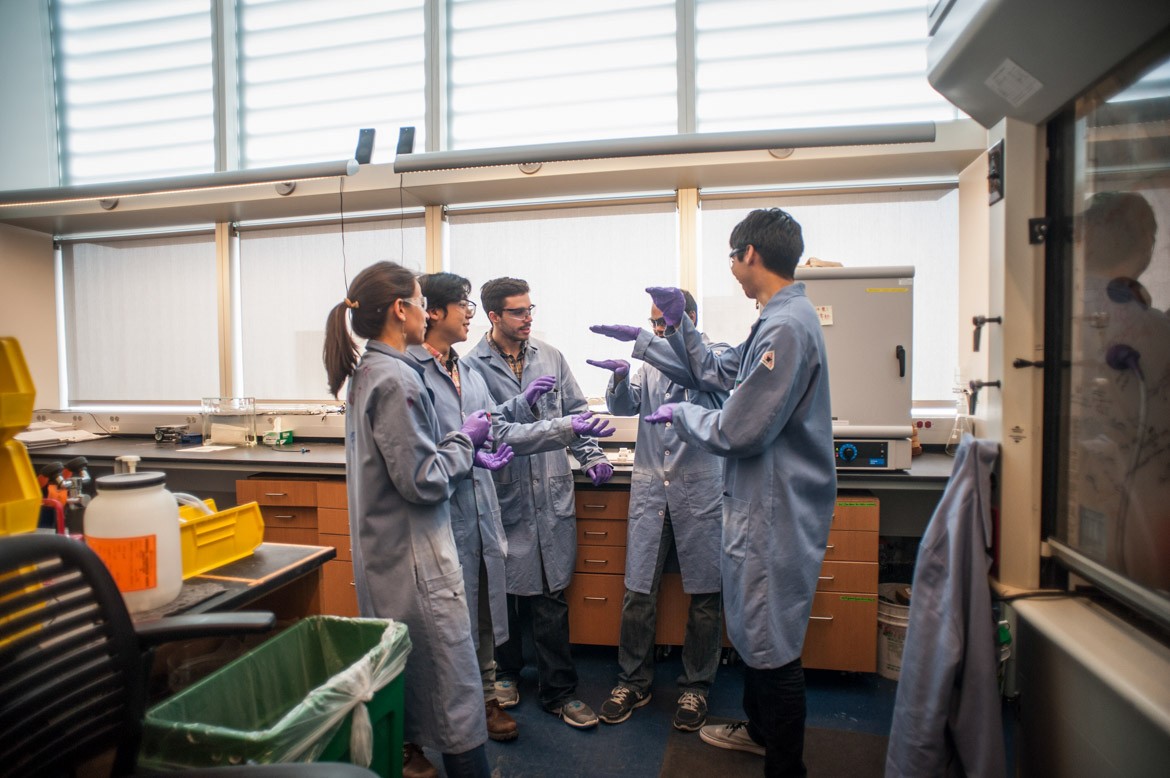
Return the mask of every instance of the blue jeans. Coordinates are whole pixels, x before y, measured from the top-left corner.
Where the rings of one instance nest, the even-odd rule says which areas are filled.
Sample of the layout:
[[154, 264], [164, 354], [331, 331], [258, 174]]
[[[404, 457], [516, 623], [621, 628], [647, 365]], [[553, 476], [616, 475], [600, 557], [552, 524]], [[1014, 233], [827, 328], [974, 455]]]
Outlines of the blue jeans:
[[524, 663], [522, 645], [522, 624], [530, 621], [536, 652], [539, 685], [539, 700], [546, 711], [555, 709], [575, 696], [578, 678], [570, 651], [568, 606], [564, 591], [550, 592], [545, 580], [542, 594], [530, 596], [507, 595], [509, 636], [507, 641], [496, 648], [496, 678], [518, 682]]
[[447, 778], [490, 778], [491, 772], [487, 758], [485, 746], [481, 745], [462, 753], [456, 754], [442, 753], [442, 759]]
[[786, 665], [772, 669], [755, 669], [745, 665], [743, 706], [748, 718], [747, 730], [752, 739], [766, 748], [764, 771], [766, 778], [803, 778], [806, 774], [803, 753], [806, 713], [805, 680], [800, 657]]
[[[655, 644], [657, 596], [665, 563], [674, 541], [673, 527], [667, 510], [664, 520], [650, 593], [646, 594], [627, 589], [624, 595], [618, 657], [620, 666], [619, 683], [634, 690], [641, 695], [650, 689], [654, 676], [653, 653]], [[692, 691], [706, 697], [718, 669], [721, 637], [721, 600], [719, 592], [691, 594], [682, 655], [683, 671], [677, 680], [680, 691]]]

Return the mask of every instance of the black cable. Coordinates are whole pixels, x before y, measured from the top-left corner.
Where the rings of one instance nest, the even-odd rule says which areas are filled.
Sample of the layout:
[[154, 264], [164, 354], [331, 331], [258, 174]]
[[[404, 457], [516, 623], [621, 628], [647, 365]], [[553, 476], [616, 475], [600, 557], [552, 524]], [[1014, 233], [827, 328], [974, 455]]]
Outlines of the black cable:
[[339, 176], [339, 205], [340, 231], [343, 265], [343, 288], [344, 296], [348, 298], [348, 283], [347, 262], [345, 241], [344, 222], [344, 176]]

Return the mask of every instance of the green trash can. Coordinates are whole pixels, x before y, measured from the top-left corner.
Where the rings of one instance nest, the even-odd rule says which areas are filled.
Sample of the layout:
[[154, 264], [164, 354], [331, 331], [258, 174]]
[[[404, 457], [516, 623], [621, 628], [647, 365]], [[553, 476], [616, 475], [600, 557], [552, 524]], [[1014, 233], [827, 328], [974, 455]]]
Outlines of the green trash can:
[[195, 684], [150, 709], [145, 718], [139, 765], [160, 770], [299, 761], [346, 761], [368, 767], [384, 778], [401, 775], [403, 730], [403, 670], [411, 646], [406, 625], [389, 620], [310, 616]]

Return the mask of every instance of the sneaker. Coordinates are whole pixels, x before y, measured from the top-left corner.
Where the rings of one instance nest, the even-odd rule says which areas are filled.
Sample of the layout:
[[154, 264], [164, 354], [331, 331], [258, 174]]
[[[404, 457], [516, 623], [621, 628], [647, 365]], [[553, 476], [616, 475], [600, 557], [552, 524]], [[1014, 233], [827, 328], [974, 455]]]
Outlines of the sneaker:
[[705, 742], [714, 746], [727, 749], [744, 751], [764, 757], [766, 750], [764, 746], [756, 743], [747, 732], [747, 721], [738, 721], [727, 724], [715, 724], [703, 726], [700, 730], [700, 738]]
[[672, 726], [677, 730], [691, 732], [698, 730], [705, 724], [707, 715], [707, 703], [705, 697], [693, 691], [684, 691], [678, 699]]
[[610, 696], [602, 705], [600, 711], [600, 720], [608, 724], [618, 724], [628, 719], [634, 709], [646, 705], [651, 699], [650, 691], [642, 694], [631, 688], [619, 685], [612, 690]]
[[499, 703], [499, 707], [504, 709], [515, 707], [519, 702], [519, 696], [518, 687], [515, 681], [509, 680], [497, 680], [495, 683], [495, 695]]
[[492, 699], [485, 703], [485, 711], [488, 735], [491, 740], [501, 742], [515, 740], [518, 736], [518, 725], [512, 717], [501, 709], [498, 700]]
[[560, 716], [565, 723], [576, 728], [589, 728], [597, 725], [598, 717], [591, 708], [582, 701], [575, 699], [570, 699], [553, 708], [547, 709], [549, 713]]
[[403, 778], [438, 778], [439, 774], [437, 769], [427, 758], [420, 747], [412, 743], [403, 743], [403, 765], [402, 774]]

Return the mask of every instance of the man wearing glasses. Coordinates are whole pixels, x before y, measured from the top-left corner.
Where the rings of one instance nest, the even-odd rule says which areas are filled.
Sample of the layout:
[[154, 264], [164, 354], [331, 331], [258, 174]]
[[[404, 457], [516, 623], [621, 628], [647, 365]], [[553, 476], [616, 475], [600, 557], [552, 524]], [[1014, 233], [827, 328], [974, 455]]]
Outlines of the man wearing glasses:
[[[618, 682], [598, 712], [602, 722], [615, 725], [628, 719], [634, 710], [650, 702], [653, 679], [657, 596], [664, 567], [671, 551], [675, 551], [684, 589], [691, 597], [682, 654], [683, 673], [678, 678], [679, 692], [672, 727], [685, 732], [700, 730], [707, 718], [707, 696], [718, 669], [722, 626], [720, 618], [720, 549], [723, 479], [721, 458], [681, 439], [671, 427], [639, 423], [632, 479], [628, 538], [618, 660], [620, 669]], [[662, 370], [646, 362], [634, 377], [629, 376], [630, 364], [624, 360], [587, 360], [589, 364], [614, 372], [605, 395], [610, 413], [646, 417], [666, 403], [691, 402], [705, 408], [720, 409], [729, 394], [720, 387], [701, 388], [663, 339], [674, 330], [657, 306], [651, 305], [650, 318], [653, 334], [638, 327], [633, 356], [642, 360], [647, 349], [657, 350], [672, 369]], [[684, 291], [684, 315], [695, 325], [698, 306], [690, 292]], [[729, 347], [722, 343], [712, 346], [719, 352]]]
[[[563, 449], [527, 456], [516, 456], [510, 464], [494, 474], [509, 551], [505, 564], [508, 598], [508, 640], [497, 648], [497, 696], [502, 708], [519, 704], [517, 684], [522, 666], [521, 618], [530, 618], [537, 655], [540, 700], [542, 707], [576, 728], [594, 727], [599, 721], [594, 711], [576, 696], [577, 672], [570, 653], [568, 608], [565, 592], [576, 564], [576, 530], [573, 474]], [[536, 418], [550, 420], [586, 412], [589, 406], [562, 354], [551, 345], [531, 338], [533, 310], [526, 281], [507, 277], [489, 281], [481, 288], [481, 302], [493, 327], [464, 360], [466, 367], [483, 377], [496, 403], [503, 403], [542, 377], [552, 375], [557, 386], [540, 397], [532, 409]], [[598, 444], [592, 438], [577, 438], [567, 445], [596, 486], [608, 481], [614, 471]]]

